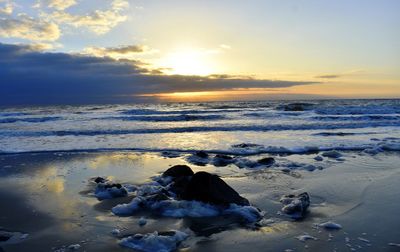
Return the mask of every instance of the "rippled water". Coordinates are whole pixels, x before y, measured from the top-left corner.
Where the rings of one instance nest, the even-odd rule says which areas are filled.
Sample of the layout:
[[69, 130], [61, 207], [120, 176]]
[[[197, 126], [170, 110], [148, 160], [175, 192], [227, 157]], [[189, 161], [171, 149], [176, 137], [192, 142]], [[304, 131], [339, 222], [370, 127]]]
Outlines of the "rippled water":
[[22, 108], [4, 108], [0, 110], [0, 152], [15, 152], [69, 150], [129, 149], [153, 151], [172, 150], [179, 151], [198, 150], [202, 149], [223, 152], [246, 153], [231, 146], [240, 143], [252, 143], [262, 145], [250, 151], [267, 152], [304, 152], [316, 149], [362, 149], [400, 150], [400, 100], [338, 100], [336, 101], [286, 102], [281, 101], [186, 103], [124, 105], [70, 106]]

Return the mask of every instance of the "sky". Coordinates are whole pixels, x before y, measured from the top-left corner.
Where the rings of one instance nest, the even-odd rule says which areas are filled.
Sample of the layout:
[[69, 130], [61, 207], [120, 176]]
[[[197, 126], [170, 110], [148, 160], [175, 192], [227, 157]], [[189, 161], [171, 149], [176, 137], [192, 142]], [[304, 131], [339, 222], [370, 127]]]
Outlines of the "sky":
[[0, 105], [103, 103], [125, 103], [149, 100], [174, 101], [345, 98], [400, 98], [400, 1], [394, 0], [371, 1], [367, 0], [252, 0], [248, 1], [216, 0], [193, 1], [184, 0], [0, 0]]

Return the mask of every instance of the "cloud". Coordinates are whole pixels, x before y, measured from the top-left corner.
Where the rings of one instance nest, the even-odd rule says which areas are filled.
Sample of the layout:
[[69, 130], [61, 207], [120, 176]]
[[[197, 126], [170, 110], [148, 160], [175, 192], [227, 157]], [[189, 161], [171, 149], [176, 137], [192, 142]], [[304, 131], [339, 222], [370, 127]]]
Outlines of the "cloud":
[[315, 76], [315, 78], [331, 79], [340, 78], [341, 76], [342, 75], [334, 74], [325, 74], [327, 75], [323, 75]]
[[337, 74], [327, 74], [315, 76], [314, 78], [330, 79], [334, 79], [343, 77], [353, 75], [361, 74], [365, 73], [365, 70], [361, 69], [353, 69], [355, 70], [351, 70]]
[[122, 13], [125, 10], [129, 7], [129, 3], [124, 0], [113, 0], [110, 5], [109, 10], [96, 10], [90, 13], [85, 14], [81, 15], [76, 14], [72, 14], [63, 10], [56, 11], [49, 13], [42, 13], [43, 17], [61, 25], [66, 25], [75, 27], [80, 28], [80, 27], [85, 28], [99, 35], [104, 34], [108, 32], [120, 23], [125, 21], [128, 17]]
[[54, 44], [44, 43], [34, 43], [27, 45], [21, 44], [20, 47], [22, 48], [21, 51], [47, 51], [53, 49], [54, 49], [55, 45]]
[[220, 47], [221, 48], [225, 50], [229, 50], [233, 48], [229, 45], [223, 44], [221, 44]]
[[36, 41], [54, 41], [59, 38], [61, 33], [59, 28], [56, 24], [38, 19], [32, 18], [25, 14], [19, 14], [16, 18], [10, 17], [0, 18], [0, 36], [9, 38], [10, 37], [14, 37]]
[[38, 0], [32, 7], [37, 10], [29, 16], [24, 13], [14, 13], [14, 5], [11, 1], [5, 0], [0, 0], [0, 37], [25, 39], [32, 41], [55, 41], [59, 39], [63, 29], [70, 26], [78, 28], [84, 28], [96, 34], [101, 35], [106, 33], [119, 24], [127, 19], [127, 16], [123, 13], [129, 8], [129, 4], [127, 0], [115, 0], [109, 1], [109, 5], [106, 10], [93, 10], [91, 13], [81, 14], [72, 13], [68, 8], [77, 4], [77, 0]]
[[[136, 53], [142, 53], [148, 50], [148, 47], [140, 45], [129, 45], [127, 46], [113, 47], [105, 48], [101, 48], [102, 52], [103, 51], [105, 51], [109, 53], [117, 53], [121, 54]], [[99, 49], [100, 49], [100, 48], [96, 48]]]
[[143, 45], [124, 45], [126, 46], [112, 47], [87, 47], [82, 51], [86, 54], [87, 54], [99, 57], [103, 57], [107, 56], [118, 59], [125, 58], [129, 59], [134, 57], [138, 55], [139, 54], [148, 54], [157, 52], [157, 50], [151, 49], [147, 46]]
[[0, 44], [0, 74], [1, 82], [0, 105], [21, 104], [62, 104], [85, 103], [118, 103], [131, 102], [135, 100], [134, 95], [176, 92], [188, 92], [226, 90], [249, 88], [279, 88], [300, 85], [313, 84], [313, 82], [302, 82], [271, 80], [261, 80], [248, 77], [242, 77], [225, 75], [201, 76], [163, 75], [156, 71], [151, 71], [143, 67], [142, 62], [131, 60], [117, 60], [107, 57], [98, 57], [74, 54], [41, 52], [37, 51], [33, 46]]
[[[0, 6], [0, 16], [3, 15], [11, 15], [13, 12], [14, 7], [12, 3], [7, 1], [4, 1], [5, 2], [4, 6]], [[0, 1], [0, 3], [1, 5], [2, 1]]]
[[40, 8], [44, 5], [48, 7], [49, 8], [53, 8], [59, 10], [64, 10], [72, 6], [77, 4], [78, 3], [74, 0], [40, 0], [33, 6], [36, 8]]

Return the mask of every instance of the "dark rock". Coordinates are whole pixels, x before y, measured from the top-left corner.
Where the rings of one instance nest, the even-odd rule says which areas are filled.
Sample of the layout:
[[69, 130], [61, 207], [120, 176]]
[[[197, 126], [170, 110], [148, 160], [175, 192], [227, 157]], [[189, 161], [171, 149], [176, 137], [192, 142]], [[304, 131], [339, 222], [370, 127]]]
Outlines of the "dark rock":
[[263, 165], [270, 166], [274, 164], [275, 163], [275, 159], [271, 157], [265, 157], [267, 158], [263, 158], [257, 161], [258, 164]]
[[0, 234], [0, 242], [4, 242], [9, 240], [11, 237], [11, 236], [3, 234]]
[[233, 160], [233, 157], [226, 155], [222, 154], [218, 154], [214, 157], [216, 158], [228, 160]]
[[185, 165], [175, 165], [167, 170], [163, 173], [163, 177], [172, 177], [173, 179], [173, 183], [170, 189], [170, 190], [178, 196], [182, 194], [189, 182], [191, 177], [194, 173], [189, 166]]
[[169, 158], [176, 158], [181, 156], [182, 155], [178, 152], [168, 151], [164, 151], [160, 154], [164, 157]]
[[307, 210], [310, 204], [310, 198], [308, 193], [304, 192], [296, 196], [297, 195], [287, 195], [281, 198], [280, 202], [284, 204], [282, 211], [290, 216], [295, 219], [299, 219], [304, 218], [307, 212]]
[[314, 104], [308, 103], [292, 103], [288, 104], [282, 106], [284, 107], [279, 107], [285, 111], [303, 111], [313, 109], [311, 108], [315, 105]]
[[185, 165], [176, 165], [174, 166], [173, 166], [164, 172], [162, 176], [169, 176], [175, 178], [185, 176], [193, 176], [194, 173], [189, 166]]
[[123, 188], [122, 187], [122, 185], [118, 183], [114, 184], [115, 183], [111, 184], [107, 184], [103, 187], [105, 188], [108, 189], [106, 188], [111, 188], [115, 187], [119, 189]]
[[216, 166], [225, 166], [234, 162], [234, 158], [230, 156], [222, 154], [218, 154], [214, 157], [213, 162], [213, 164]]
[[337, 158], [335, 159], [342, 157], [342, 154], [339, 152], [335, 150], [330, 150], [332, 151], [327, 151], [323, 153], [322, 152], [322, 156], [332, 158]]
[[207, 158], [209, 156], [206, 152], [202, 151], [198, 151], [193, 154], [201, 158]]
[[218, 205], [222, 205], [226, 206], [232, 203], [239, 205], [249, 205], [249, 201], [241, 196], [218, 176], [205, 172], [196, 172], [191, 179], [186, 188], [182, 194], [181, 198], [187, 200], [195, 200]]
[[183, 176], [175, 179], [174, 182], [170, 188], [170, 190], [174, 193], [179, 197], [183, 194], [186, 189], [186, 188], [189, 183], [191, 179], [191, 176]]
[[97, 177], [94, 181], [96, 183], [104, 183], [108, 180], [106, 179], [101, 177]]
[[176, 231], [161, 231], [157, 233], [160, 235], [165, 236], [174, 236], [176, 233]]
[[203, 151], [198, 151], [194, 153], [186, 158], [187, 161], [192, 164], [199, 166], [204, 166], [208, 164], [209, 162], [209, 154]]
[[242, 143], [240, 144], [232, 145], [233, 148], [248, 148], [261, 147], [262, 145], [255, 144], [249, 143]]

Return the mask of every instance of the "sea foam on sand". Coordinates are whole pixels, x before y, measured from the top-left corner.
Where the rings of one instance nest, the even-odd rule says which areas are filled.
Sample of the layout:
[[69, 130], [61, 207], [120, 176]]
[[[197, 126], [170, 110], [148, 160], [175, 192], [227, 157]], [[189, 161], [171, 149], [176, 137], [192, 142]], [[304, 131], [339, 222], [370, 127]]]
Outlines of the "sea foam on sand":
[[263, 215], [258, 209], [252, 206], [240, 206], [232, 203], [228, 208], [225, 208], [209, 204], [197, 201], [175, 200], [174, 199], [151, 202], [142, 197], [135, 197], [130, 203], [118, 205], [112, 208], [112, 212], [116, 215], [121, 216], [125, 216], [134, 214], [144, 209], [149, 210], [162, 216], [178, 218], [189, 217], [209, 217], [221, 215], [231, 215], [239, 217], [248, 222], [255, 222], [261, 219]]
[[127, 216], [135, 214], [142, 210], [147, 210], [162, 216], [178, 218], [189, 217], [207, 217], [223, 215], [230, 215], [238, 217], [249, 223], [258, 221], [264, 216], [263, 212], [252, 206], [242, 206], [234, 204], [231, 204], [227, 207], [215, 205], [193, 200], [178, 200], [173, 197], [167, 197], [166, 195], [160, 196], [159, 193], [165, 190], [171, 196], [175, 195], [169, 190], [172, 180], [168, 178], [155, 177], [152, 182], [137, 187], [136, 196], [130, 203], [120, 204], [112, 208], [112, 212], [116, 215], [121, 216]]
[[322, 227], [326, 229], [342, 229], [342, 226], [339, 224], [335, 223], [331, 221], [327, 221], [329, 222], [326, 222], [318, 224], [319, 227]]
[[138, 234], [124, 238], [118, 243], [122, 246], [147, 252], [155, 252], [153, 251], [162, 252], [167, 252], [176, 250], [179, 244], [186, 239], [189, 235], [183, 232], [179, 231], [173, 231], [167, 233], [174, 233], [170, 235], [159, 234], [156, 230], [156, 232], [143, 235], [142, 234]]
[[[230, 206], [216, 205], [194, 200], [178, 200], [171, 187], [174, 182], [171, 177], [165, 176], [155, 176], [152, 182], [136, 187], [136, 196], [130, 203], [120, 204], [112, 208], [112, 212], [116, 215], [121, 216], [126, 216], [139, 213], [144, 210], [158, 215], [176, 218], [193, 217], [209, 217], [223, 215], [227, 215], [240, 218], [239, 222], [252, 223], [259, 221], [263, 218], [264, 212], [252, 206], [243, 206], [231, 203]], [[153, 233], [143, 234], [138, 234], [124, 238], [118, 243], [122, 246], [143, 251], [171, 251], [176, 250], [180, 243], [190, 235], [180, 231], [174, 231], [163, 233], [158, 233], [157, 231]], [[146, 221], [142, 216], [138, 223], [140, 225], [146, 224]], [[116, 235], [120, 235], [119, 231]]]
[[298, 236], [295, 238], [298, 239], [300, 241], [304, 242], [308, 240], [318, 240], [316, 237], [306, 234]]

